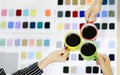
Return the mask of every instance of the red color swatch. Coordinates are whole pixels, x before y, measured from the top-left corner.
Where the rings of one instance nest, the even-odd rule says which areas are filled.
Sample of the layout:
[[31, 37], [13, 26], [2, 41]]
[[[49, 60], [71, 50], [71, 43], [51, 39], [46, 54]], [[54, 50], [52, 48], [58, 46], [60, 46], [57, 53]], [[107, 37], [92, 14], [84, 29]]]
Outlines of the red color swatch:
[[78, 11], [73, 11], [73, 17], [78, 17]]
[[18, 9], [17, 11], [16, 9], [16, 16], [21, 16], [22, 14], [22, 10]]

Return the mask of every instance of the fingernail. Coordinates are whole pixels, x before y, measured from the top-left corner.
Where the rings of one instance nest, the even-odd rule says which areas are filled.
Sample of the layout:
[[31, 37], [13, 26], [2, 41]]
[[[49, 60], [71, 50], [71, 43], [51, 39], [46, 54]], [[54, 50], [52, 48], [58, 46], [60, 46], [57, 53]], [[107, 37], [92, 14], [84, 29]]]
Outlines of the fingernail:
[[61, 55], [64, 55], [62, 52]]
[[69, 60], [69, 56], [68, 58], [65, 60]]
[[65, 47], [65, 50], [68, 50], [68, 47]]

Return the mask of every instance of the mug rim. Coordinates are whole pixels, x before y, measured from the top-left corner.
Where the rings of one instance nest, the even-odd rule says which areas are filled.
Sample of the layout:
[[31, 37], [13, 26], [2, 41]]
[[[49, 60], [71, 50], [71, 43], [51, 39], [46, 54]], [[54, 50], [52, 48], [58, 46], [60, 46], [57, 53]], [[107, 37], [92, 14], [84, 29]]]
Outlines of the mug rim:
[[[86, 41], [84, 42], [83, 41], [80, 47], [80, 53], [85, 56], [88, 57], [92, 56], [97, 52], [97, 48], [96, 44], [91, 41]], [[88, 56], [84, 55], [81, 51], [81, 49], [83, 45], [84, 44], [86, 43], [90, 43], [94, 45], [96, 49], [94, 53], [92, 55]]]
[[[82, 39], [79, 32], [77, 31], [70, 31], [66, 33], [64, 38], [65, 40], [64, 41], [66, 46], [68, 46], [72, 48], [76, 47], [80, 45], [81, 45], [82, 41]], [[66, 39], [69, 34], [73, 34], [72, 33], [77, 35], [79, 37], [80, 41], [80, 43], [79, 44], [75, 46], [71, 46], [66, 43]]]
[[[94, 24], [90, 23], [87, 23], [83, 25], [80, 30], [81, 35], [83, 39], [90, 40], [95, 40], [98, 35], [98, 30], [96, 26]], [[87, 26], [91, 26], [94, 27], [96, 31], [96, 35], [92, 38], [90, 39], [83, 37], [82, 33], [84, 28]]]

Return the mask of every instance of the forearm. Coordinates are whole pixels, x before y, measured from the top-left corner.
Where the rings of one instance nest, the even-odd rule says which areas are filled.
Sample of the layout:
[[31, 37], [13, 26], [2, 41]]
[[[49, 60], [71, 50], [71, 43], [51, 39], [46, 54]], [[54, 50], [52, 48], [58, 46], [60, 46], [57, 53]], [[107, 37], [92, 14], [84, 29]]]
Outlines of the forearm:
[[51, 63], [53, 62], [50, 60], [50, 59], [46, 57], [45, 59], [40, 62], [38, 62], [38, 65], [40, 69], [44, 69], [46, 67]]
[[38, 67], [38, 63], [37, 62], [23, 69], [18, 71], [11, 75], [41, 75], [43, 72], [43, 70]]

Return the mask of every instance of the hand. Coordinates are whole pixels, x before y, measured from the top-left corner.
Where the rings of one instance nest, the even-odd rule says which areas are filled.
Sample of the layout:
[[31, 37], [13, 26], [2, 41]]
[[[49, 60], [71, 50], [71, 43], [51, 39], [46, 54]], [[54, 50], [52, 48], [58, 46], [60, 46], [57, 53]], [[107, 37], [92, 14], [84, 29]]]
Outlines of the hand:
[[90, 22], [94, 23], [97, 19], [96, 17], [99, 12], [101, 8], [102, 0], [95, 0], [94, 4], [88, 9], [85, 13], [86, 22]]
[[110, 65], [110, 61], [109, 57], [106, 56], [102, 54], [98, 54], [97, 64], [100, 65], [101, 69], [102, 67], [103, 75], [112, 75], [112, 70]]
[[42, 69], [46, 67], [48, 65], [55, 62], [64, 62], [68, 59], [69, 55], [69, 50], [67, 50], [63, 48], [63, 49], [55, 51], [50, 54], [42, 61], [38, 63], [39, 68]]

